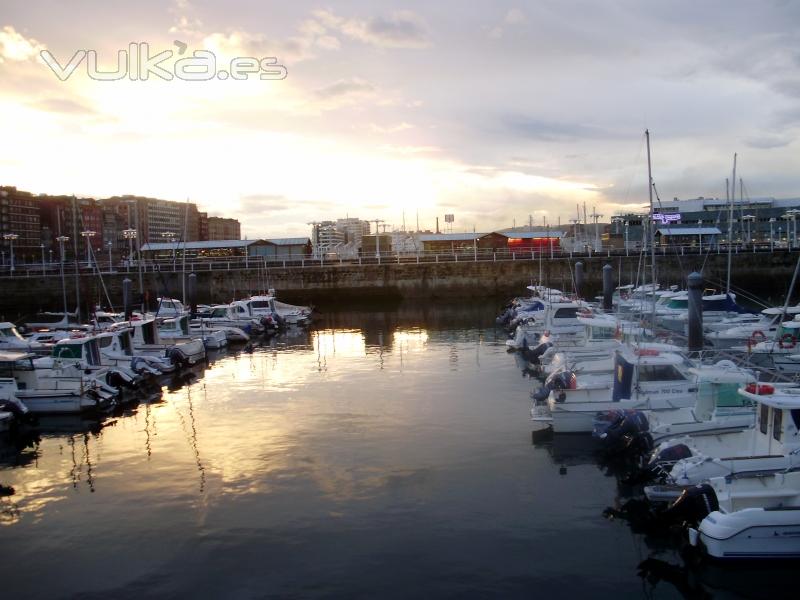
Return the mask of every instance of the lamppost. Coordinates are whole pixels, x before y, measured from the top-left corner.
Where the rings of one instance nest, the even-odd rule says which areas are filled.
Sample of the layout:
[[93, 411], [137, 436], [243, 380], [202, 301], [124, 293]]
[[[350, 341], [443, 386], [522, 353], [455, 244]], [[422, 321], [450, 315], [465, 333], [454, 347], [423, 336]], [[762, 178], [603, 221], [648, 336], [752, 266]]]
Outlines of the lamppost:
[[789, 211], [788, 211], [781, 216], [782, 220], [783, 218], [787, 223], [787, 230], [788, 246], [791, 250], [793, 243], [791, 233], [792, 232], [791, 228], [789, 224], [790, 221], [794, 220], [795, 215]]
[[792, 247], [796, 247], [798, 245], [797, 232], [797, 218], [800, 213], [800, 210], [796, 209], [791, 209], [786, 212], [791, 215], [792, 226], [793, 236], [794, 243], [793, 243]]
[[133, 241], [137, 236], [137, 230], [135, 229], [129, 228], [122, 231], [123, 238], [128, 240], [129, 249], [128, 262], [128, 267], [132, 266], [133, 260]]
[[87, 266], [90, 270], [92, 268], [91, 255], [91, 238], [96, 235], [96, 231], [86, 230], [80, 233], [81, 236], [84, 237], [87, 253]]
[[13, 243], [19, 236], [13, 233], [8, 233], [3, 235], [4, 239], [9, 242], [10, 248], [10, 272], [12, 276], [15, 270], [14, 252], [14, 248]]
[[62, 287], [63, 303], [64, 311], [66, 316], [67, 310], [67, 303], [65, 282], [64, 275], [64, 244], [71, 239], [67, 236], [59, 236], [55, 239], [59, 242], [60, 252], [60, 274]]
[[773, 251], [774, 249], [774, 232], [773, 230], [776, 220], [773, 216], [769, 219], [770, 233], [770, 250]]
[[112, 271], [112, 248], [113, 244], [110, 240], [107, 244], [108, 252], [108, 259], [109, 265], [108, 272], [111, 273]]
[[372, 220], [376, 225], [375, 235], [376, 241], [376, 257], [380, 262], [380, 251], [379, 228], [379, 224], [385, 221], [381, 219], [374, 219]]
[[41, 252], [42, 270], [42, 274], [44, 277], [45, 273], [46, 266], [45, 259], [45, 253], [44, 249], [45, 247], [43, 243], [40, 246]]

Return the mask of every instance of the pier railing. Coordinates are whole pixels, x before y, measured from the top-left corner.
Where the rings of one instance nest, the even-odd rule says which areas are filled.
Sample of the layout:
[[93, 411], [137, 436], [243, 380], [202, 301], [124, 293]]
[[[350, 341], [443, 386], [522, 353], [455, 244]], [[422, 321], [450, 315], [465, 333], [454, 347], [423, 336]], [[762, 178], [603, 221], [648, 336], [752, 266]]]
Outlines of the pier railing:
[[[541, 261], [603, 257], [636, 256], [644, 251], [640, 248], [605, 248], [599, 251], [588, 248], [579, 251], [561, 249], [525, 250], [469, 248], [445, 251], [392, 252], [370, 253], [352, 257], [305, 255], [267, 256], [187, 257], [185, 263], [186, 272], [247, 270], [252, 269], [300, 269], [324, 267], [463, 262]], [[65, 260], [63, 267], [64, 275], [74, 275], [76, 271], [83, 274], [102, 273], [135, 275], [139, 272], [180, 272], [185, 268], [179, 252], [174, 258], [148, 258], [137, 261], [99, 259], [90, 263], [85, 260]], [[15, 277], [58, 277], [61, 273], [61, 264], [56, 262], [15, 263], [12, 268], [7, 256], [4, 264], [0, 265], [0, 278]], [[656, 256], [683, 256], [726, 253], [729, 249], [723, 244], [712, 248], [693, 246], [661, 246], [656, 248]], [[785, 247], [755, 244], [751, 245], [738, 245], [731, 250], [735, 253], [758, 253], [787, 252], [792, 251]]]

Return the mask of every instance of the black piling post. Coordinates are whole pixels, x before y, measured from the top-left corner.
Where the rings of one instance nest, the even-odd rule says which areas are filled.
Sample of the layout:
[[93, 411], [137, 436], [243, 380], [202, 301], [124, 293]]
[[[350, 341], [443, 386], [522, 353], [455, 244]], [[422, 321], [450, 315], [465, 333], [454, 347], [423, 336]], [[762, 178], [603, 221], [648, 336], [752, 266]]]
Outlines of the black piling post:
[[131, 299], [132, 283], [131, 279], [125, 278], [122, 283], [123, 301], [123, 307], [124, 317], [126, 321], [130, 321], [132, 313]]
[[195, 319], [197, 312], [197, 283], [196, 285], [197, 277], [196, 273], [190, 273], [188, 277], [187, 286], [187, 295], [190, 306], [190, 318]]
[[614, 285], [613, 280], [613, 267], [609, 264], [605, 264], [602, 270], [603, 298], [603, 309], [607, 311], [612, 310], [612, 301]]
[[700, 352], [703, 348], [703, 330], [702, 307], [702, 296], [704, 284], [703, 278], [701, 274], [697, 272], [692, 272], [688, 277], [688, 350], [691, 352]]
[[575, 262], [575, 281], [576, 295], [579, 299], [583, 297], [584, 267], [583, 262]]

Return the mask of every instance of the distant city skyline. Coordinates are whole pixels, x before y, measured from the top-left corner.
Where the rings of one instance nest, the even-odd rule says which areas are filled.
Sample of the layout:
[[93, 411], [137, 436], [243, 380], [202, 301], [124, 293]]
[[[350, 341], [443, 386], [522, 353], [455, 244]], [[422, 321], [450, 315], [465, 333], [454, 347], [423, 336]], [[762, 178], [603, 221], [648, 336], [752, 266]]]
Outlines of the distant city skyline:
[[[134, 7], [108, 3], [7, 0], [0, 21], [0, 122], [6, 143], [0, 145], [0, 183], [35, 192], [100, 198], [123, 194], [192, 202], [211, 215], [240, 219], [243, 237], [309, 235], [309, 221], [355, 216], [401, 227], [404, 212], [407, 227], [435, 228], [435, 217], [455, 213], [454, 230], [495, 229], [514, 224], [572, 219], [577, 203], [608, 216], [647, 204], [647, 170], [643, 131], [651, 130], [654, 180], [661, 199], [725, 195], [725, 177], [731, 177], [734, 151], [750, 196], [800, 196], [799, 110], [800, 64], [796, 52], [800, 5], [777, 0], [758, 3], [678, 0], [666, 4], [635, 1], [501, 2], [471, 6], [452, 0], [434, 4], [413, 0], [402, 5], [346, 0], [329, 9], [315, 2], [280, 4], [200, 0], [142, 1]], [[64, 66], [80, 51], [96, 53], [98, 71], [113, 72], [120, 52], [130, 61], [144, 42], [154, 53], [171, 51], [173, 63], [200, 50], [213, 52], [217, 71], [237, 57], [272, 58], [287, 71], [285, 79], [216, 77], [208, 81], [131, 80], [99, 81], [88, 76], [88, 55], [64, 82], [40, 58], [45, 49]]]

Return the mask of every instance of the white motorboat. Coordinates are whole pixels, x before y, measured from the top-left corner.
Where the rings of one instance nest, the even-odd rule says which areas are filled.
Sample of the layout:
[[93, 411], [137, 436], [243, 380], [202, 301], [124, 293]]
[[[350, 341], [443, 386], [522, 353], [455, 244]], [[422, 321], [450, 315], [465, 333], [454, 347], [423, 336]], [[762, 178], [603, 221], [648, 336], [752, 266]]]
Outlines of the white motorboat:
[[26, 331], [39, 329], [60, 330], [80, 330], [89, 331], [89, 327], [80, 323], [77, 319], [76, 313], [52, 312], [37, 313], [30, 321], [25, 322], [25, 327]]
[[290, 325], [307, 325], [310, 321], [310, 310], [306, 307], [296, 307], [280, 302], [280, 307], [273, 295], [263, 295], [261, 296], [253, 296], [242, 302], [246, 302], [249, 306], [252, 316], [257, 317], [270, 317], [279, 323], [284, 323]]
[[170, 343], [162, 343], [155, 319], [150, 316], [118, 324], [114, 328], [132, 328], [133, 349], [135, 354], [140, 355], [162, 357], [168, 358], [177, 366], [183, 366], [192, 365], [206, 359], [205, 345], [201, 339], [191, 339], [187, 341], [180, 341], [176, 340]]
[[91, 376], [80, 375], [59, 377], [57, 372], [48, 377], [41, 377], [42, 371], [35, 368], [34, 363], [36, 355], [29, 353], [0, 352], [0, 376], [14, 380], [17, 387], [14, 394], [27, 408], [32, 413], [76, 413], [107, 408], [112, 405], [117, 395], [116, 392], [109, 392], [107, 388]]
[[755, 403], [739, 394], [738, 390], [741, 386], [756, 382], [756, 378], [752, 371], [741, 368], [727, 360], [722, 360], [713, 365], [705, 365], [689, 369], [690, 373], [696, 375], [698, 383], [698, 390], [694, 406], [650, 413], [649, 420], [649, 433], [654, 442], [681, 435], [702, 433], [707, 434], [740, 430], [752, 427], [755, 420]]
[[102, 359], [97, 340], [94, 336], [87, 336], [76, 333], [77, 337], [60, 340], [54, 345], [50, 356], [38, 358], [34, 362], [34, 366], [41, 371], [41, 378], [58, 377], [56, 378], [92, 376], [96, 381], [109, 385], [109, 393], [122, 386], [135, 387], [142, 379], [127, 365], [104, 365]]
[[564, 344], [568, 337], [577, 338], [585, 335], [585, 326], [578, 321], [578, 312], [589, 314], [591, 310], [586, 303], [575, 301], [561, 301], [557, 302], [545, 302], [542, 310], [534, 313], [517, 326], [514, 337], [505, 343], [511, 349], [531, 348], [539, 344], [539, 340], [545, 332], [549, 337], [563, 339]]
[[797, 343], [800, 338], [800, 315], [796, 315], [793, 320], [782, 323], [774, 336], [769, 339], [745, 346], [734, 346], [732, 350], [747, 353], [750, 361], [755, 365], [770, 369], [773, 368], [782, 373], [793, 374], [800, 374], [800, 356], [798, 352]]
[[[535, 429], [543, 429], [549, 427], [556, 433], [592, 432], [594, 425], [594, 418], [598, 412], [635, 409], [653, 411], [668, 410], [690, 406], [695, 403], [697, 388], [696, 377], [688, 371], [695, 365], [683, 356], [673, 352], [664, 352], [651, 348], [625, 348], [614, 351], [614, 375], [578, 377], [574, 372], [565, 371], [551, 375], [544, 388], [533, 396], [536, 402], [531, 413]], [[546, 404], [543, 397], [546, 393]]]
[[585, 327], [585, 335], [577, 336], [557, 337], [551, 342], [549, 338], [541, 338], [539, 342], [552, 344], [539, 358], [542, 371], [548, 374], [564, 369], [572, 369], [579, 370], [582, 363], [606, 359], [614, 353], [612, 352], [627, 343], [640, 342], [650, 337], [651, 332], [631, 322], [618, 320], [614, 318], [595, 316], [590, 317], [578, 316], [578, 322]]
[[50, 350], [50, 346], [40, 342], [30, 340], [22, 337], [13, 323], [7, 322], [0, 322], [0, 350], [26, 352], [31, 352], [41, 354], [49, 354]]
[[157, 376], [166, 373], [172, 373], [175, 369], [175, 365], [167, 358], [135, 354], [133, 350], [133, 344], [131, 336], [131, 329], [116, 328], [99, 334], [96, 337], [101, 356], [102, 364], [113, 366], [128, 367], [137, 374]]
[[[756, 405], [756, 422], [754, 427], [736, 431], [722, 431], [702, 432], [668, 439], [655, 447], [651, 454], [649, 465], [651, 472], [664, 474], [666, 483], [672, 486], [693, 486], [714, 477], [725, 476], [738, 476], [748, 473], [776, 472], [800, 467], [800, 388], [790, 384], [750, 384], [745, 388], [739, 390], [739, 394]], [[661, 486], [650, 486], [644, 490], [650, 499], [663, 499], [670, 494]]]
[[691, 544], [700, 548], [713, 558], [721, 559], [764, 558], [800, 558], [800, 470], [769, 473], [754, 473], [744, 476], [712, 478], [709, 482], [716, 496], [718, 508], [703, 518], [698, 527], [689, 529], [689, 539]]
[[[717, 294], [712, 291], [703, 295], [701, 300], [702, 306], [703, 322], [708, 324], [738, 315], [745, 311], [736, 303], [736, 296], [732, 293]], [[686, 309], [670, 315], [664, 315], [657, 319], [658, 323], [664, 328], [687, 335], [688, 329], [688, 292], [686, 298]]]
[[245, 304], [239, 303], [234, 303], [227, 305], [219, 305], [210, 307], [206, 315], [194, 320], [190, 324], [191, 327], [201, 323], [205, 326], [216, 328], [232, 328], [243, 332], [247, 337], [247, 339], [241, 339], [235, 336], [234, 337], [228, 336], [229, 341], [247, 341], [250, 335], [261, 333], [265, 330], [259, 319], [252, 317]]
[[207, 349], [219, 349], [227, 346], [227, 336], [223, 331], [211, 328], [204, 328], [196, 332], [190, 331], [189, 318], [187, 314], [182, 314], [176, 317], [165, 319], [159, 323], [158, 330], [160, 338], [168, 342], [190, 342], [195, 339], [200, 339]]

